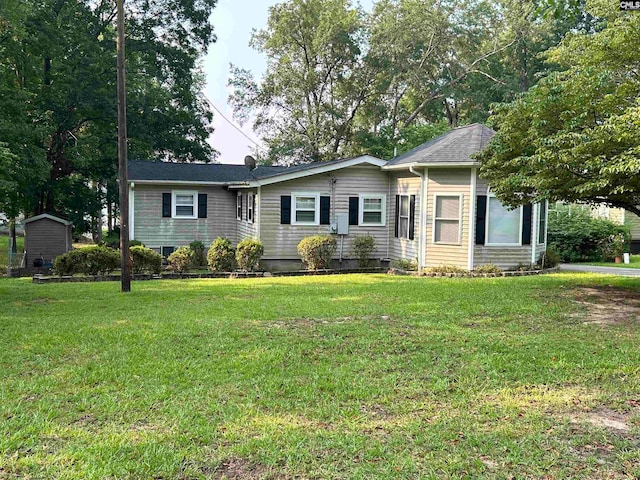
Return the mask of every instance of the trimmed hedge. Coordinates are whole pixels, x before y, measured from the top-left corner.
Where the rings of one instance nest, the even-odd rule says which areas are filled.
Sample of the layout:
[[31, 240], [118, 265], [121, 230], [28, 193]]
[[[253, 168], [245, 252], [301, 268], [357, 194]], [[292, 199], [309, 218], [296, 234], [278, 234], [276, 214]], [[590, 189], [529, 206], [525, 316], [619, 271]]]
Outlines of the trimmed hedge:
[[132, 272], [135, 274], [140, 274], [146, 272], [157, 274], [161, 273], [162, 260], [162, 256], [153, 250], [140, 245], [130, 247], [130, 254], [132, 261]]
[[207, 254], [207, 263], [210, 270], [214, 272], [230, 272], [235, 270], [236, 265], [235, 250], [232, 245], [230, 240], [224, 237], [217, 237], [211, 244]]
[[303, 261], [307, 265], [307, 269], [312, 270], [325, 269], [331, 267], [332, 258], [336, 250], [337, 245], [335, 237], [329, 236], [316, 235], [307, 237], [301, 240], [297, 246], [297, 250]]
[[237, 244], [236, 250], [236, 259], [239, 270], [254, 271], [258, 269], [260, 260], [264, 252], [263, 244], [259, 240], [253, 239], [246, 239]]
[[95, 245], [73, 250], [57, 257], [54, 261], [53, 266], [53, 271], [59, 275], [71, 275], [80, 273], [90, 275], [104, 275], [120, 268], [120, 255], [119, 251], [108, 247]]
[[366, 268], [370, 266], [371, 262], [371, 257], [376, 247], [376, 241], [374, 237], [369, 234], [357, 235], [353, 238], [351, 246], [353, 253], [357, 260], [358, 268]]
[[192, 268], [193, 264], [193, 252], [190, 247], [184, 246], [177, 249], [168, 256], [167, 260], [170, 265], [175, 272], [181, 273], [188, 272]]

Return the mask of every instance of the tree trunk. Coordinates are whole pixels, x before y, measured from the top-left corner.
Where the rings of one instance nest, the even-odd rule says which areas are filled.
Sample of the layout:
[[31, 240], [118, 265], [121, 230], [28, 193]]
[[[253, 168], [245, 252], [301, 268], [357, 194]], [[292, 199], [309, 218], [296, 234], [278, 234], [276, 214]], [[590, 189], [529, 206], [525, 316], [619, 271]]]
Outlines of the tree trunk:
[[17, 240], [16, 229], [16, 222], [15, 217], [14, 217], [9, 220], [9, 242], [11, 246], [11, 253], [16, 254], [17, 252], [17, 245], [16, 238]]

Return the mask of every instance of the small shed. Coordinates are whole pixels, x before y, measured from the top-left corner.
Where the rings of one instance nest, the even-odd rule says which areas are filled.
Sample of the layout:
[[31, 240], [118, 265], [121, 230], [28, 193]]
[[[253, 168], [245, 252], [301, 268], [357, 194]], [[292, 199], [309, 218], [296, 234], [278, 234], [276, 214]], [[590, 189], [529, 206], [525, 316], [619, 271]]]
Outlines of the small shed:
[[25, 241], [24, 245], [25, 253], [25, 265], [28, 267], [41, 267], [45, 264], [49, 264], [58, 256], [71, 250], [72, 246], [72, 224], [70, 221], [45, 213], [24, 220], [25, 236]]

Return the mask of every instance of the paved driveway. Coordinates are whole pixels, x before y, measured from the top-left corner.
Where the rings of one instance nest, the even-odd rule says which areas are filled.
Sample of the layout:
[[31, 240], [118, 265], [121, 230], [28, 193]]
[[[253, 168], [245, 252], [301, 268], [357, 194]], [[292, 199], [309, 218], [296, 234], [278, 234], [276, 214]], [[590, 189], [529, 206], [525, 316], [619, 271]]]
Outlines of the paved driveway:
[[586, 272], [625, 276], [635, 276], [640, 277], [640, 269], [636, 268], [632, 268], [595, 266], [586, 265], [568, 264], [560, 264], [559, 266], [561, 271]]

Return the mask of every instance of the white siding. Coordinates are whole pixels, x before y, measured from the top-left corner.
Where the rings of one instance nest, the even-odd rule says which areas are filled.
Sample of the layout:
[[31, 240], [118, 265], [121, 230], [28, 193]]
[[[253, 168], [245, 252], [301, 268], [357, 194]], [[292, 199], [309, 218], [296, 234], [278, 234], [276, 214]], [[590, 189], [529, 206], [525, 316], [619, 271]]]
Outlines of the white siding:
[[[389, 226], [390, 248], [390, 258], [395, 259], [403, 259], [417, 261], [420, 230], [420, 219], [422, 202], [420, 196], [420, 188], [421, 178], [408, 172], [391, 175], [390, 179], [391, 187], [391, 197], [389, 200], [389, 214], [390, 222]], [[415, 231], [413, 241], [406, 238], [395, 238], [395, 232], [396, 204], [395, 199], [396, 195], [416, 195], [414, 227]]]
[[[294, 192], [316, 192], [321, 195], [331, 197], [331, 219], [338, 213], [348, 214], [349, 204], [349, 197], [367, 193], [387, 195], [386, 226], [349, 226], [349, 234], [344, 237], [343, 258], [353, 258], [350, 251], [351, 241], [355, 235], [368, 233], [376, 239], [377, 248], [373, 255], [377, 258], [387, 257], [389, 253], [389, 246], [390, 202], [388, 174], [377, 167], [362, 167], [358, 166], [335, 171], [325, 174], [320, 174], [261, 187], [261, 197], [259, 203], [260, 238], [265, 248], [264, 259], [299, 259], [296, 246], [305, 237], [318, 234], [329, 234], [329, 225], [308, 226], [280, 224], [280, 198], [284, 195], [290, 195]], [[338, 244], [337, 259], [340, 249], [340, 238], [336, 237]]]

